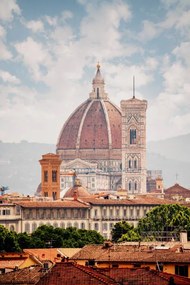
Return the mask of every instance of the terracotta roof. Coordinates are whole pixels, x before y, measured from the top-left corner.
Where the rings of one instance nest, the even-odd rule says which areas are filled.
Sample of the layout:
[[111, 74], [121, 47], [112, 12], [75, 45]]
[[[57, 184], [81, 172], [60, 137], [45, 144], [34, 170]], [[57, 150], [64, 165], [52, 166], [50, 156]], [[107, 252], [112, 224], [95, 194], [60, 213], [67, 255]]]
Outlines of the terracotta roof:
[[[61, 131], [58, 141], [57, 145], [57, 149], [77, 149], [75, 148], [84, 149], [110, 149], [110, 142], [113, 149], [121, 149], [121, 112], [118, 107], [117, 107], [107, 99], [105, 101], [101, 99], [96, 99], [94, 100], [87, 100], [76, 109], [69, 118], [64, 125]], [[111, 132], [111, 139], [110, 141], [109, 134], [109, 127]]]
[[164, 193], [165, 191], [166, 197], [167, 195], [171, 195], [175, 194], [180, 195], [186, 197], [190, 197], [190, 190], [186, 188], [183, 187], [177, 183], [172, 186], [166, 189], [165, 189]]
[[188, 285], [190, 284], [190, 280], [189, 278], [176, 275], [170, 274], [163, 272], [150, 269], [147, 267], [145, 268], [120, 268], [100, 269], [99, 267], [98, 271], [108, 275], [109, 276], [114, 279], [121, 284], [145, 285], [169, 285], [169, 282], [172, 277], [176, 285]]
[[92, 198], [94, 197], [87, 198], [83, 198], [81, 199], [93, 205], [126, 205], [155, 205], [166, 204], [170, 204], [175, 203], [171, 200], [164, 199], [153, 197], [152, 197], [144, 195], [145, 196], [137, 196], [136, 198], [132, 199], [119, 199], [121, 200], [115, 199], [110, 199]]
[[156, 249], [140, 248], [140, 249], [136, 246], [130, 246], [114, 244], [114, 245], [110, 247], [106, 247], [102, 245], [87, 245], [84, 247], [77, 253], [71, 258], [74, 260], [89, 260], [93, 259], [99, 262], [109, 261], [114, 262], [122, 262], [131, 263], [131, 262], [147, 264], [148, 263], [155, 263], [156, 261], [168, 263], [172, 263], [176, 262], [181, 263], [190, 263], [189, 252], [175, 252], [169, 249]]
[[62, 201], [50, 201], [52, 202], [46, 201], [20, 201], [15, 203], [23, 207], [32, 208], [89, 208], [89, 206], [84, 203], [83, 203], [79, 201], [69, 200], [66, 200]]
[[27, 258], [8, 258], [4, 259], [0, 258], [0, 268], [5, 268], [14, 269], [16, 267], [21, 267], [21, 265], [25, 262]]
[[0, 274], [0, 284], [4, 285], [7, 284], [26, 284], [24, 285], [31, 284], [36, 284], [40, 278], [44, 273], [40, 270], [43, 269], [39, 266], [31, 266], [33, 267], [28, 267], [3, 274]]
[[39, 285], [69, 285], [73, 284], [82, 285], [87, 285], [91, 284], [96, 285], [101, 285], [105, 284], [114, 285], [118, 285], [118, 283], [116, 282], [108, 276], [99, 272], [94, 271], [92, 268], [87, 267], [75, 264], [71, 262], [60, 262], [62, 263], [58, 263], [51, 269], [52, 270], [45, 275], [41, 278], [41, 280], [36, 284]]
[[66, 193], [65, 192], [64, 198], [74, 197], [77, 196], [75, 197], [82, 199], [80, 198], [87, 197], [91, 197], [91, 195], [84, 187], [80, 186], [75, 186], [70, 188], [69, 188]]
[[45, 248], [35, 249], [31, 248], [33, 249], [24, 249], [23, 251], [28, 254], [33, 255], [39, 260], [42, 262], [49, 260], [53, 263], [61, 261], [61, 257], [65, 256], [58, 250], [60, 249], [54, 248]]

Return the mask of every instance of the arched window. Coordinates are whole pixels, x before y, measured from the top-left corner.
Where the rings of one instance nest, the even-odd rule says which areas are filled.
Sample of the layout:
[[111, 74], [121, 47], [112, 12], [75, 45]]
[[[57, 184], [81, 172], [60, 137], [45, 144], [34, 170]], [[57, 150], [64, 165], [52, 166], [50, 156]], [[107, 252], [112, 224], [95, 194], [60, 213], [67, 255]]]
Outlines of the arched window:
[[94, 230], [98, 231], [99, 229], [99, 225], [100, 224], [96, 223], [94, 225]]
[[132, 168], [132, 163], [131, 158], [128, 162], [128, 167], [131, 168]]
[[31, 224], [27, 223], [25, 225], [25, 231], [26, 233], [30, 233], [30, 225]]
[[136, 129], [130, 129], [130, 144], [136, 144]]
[[135, 159], [134, 162], [134, 167], [136, 170], [137, 166], [137, 159]]
[[32, 223], [32, 232], [34, 232], [37, 228], [37, 224], [36, 223]]
[[61, 222], [60, 225], [61, 228], [65, 229], [65, 223]]
[[69, 221], [67, 224], [67, 228], [70, 227], [72, 227], [72, 225]]
[[54, 224], [53, 222], [53, 227], [57, 228], [58, 227], [58, 223], [56, 221]]
[[134, 186], [134, 190], [137, 190], [137, 182], [135, 180]]
[[14, 225], [11, 225], [10, 227], [10, 231], [14, 231], [15, 229], [14, 230]]
[[85, 223], [82, 222], [81, 225], [81, 229], [85, 229]]
[[132, 185], [131, 180], [128, 185], [129, 192], [130, 191], [132, 190]]
[[76, 221], [74, 224], [74, 227], [78, 229], [78, 223]]

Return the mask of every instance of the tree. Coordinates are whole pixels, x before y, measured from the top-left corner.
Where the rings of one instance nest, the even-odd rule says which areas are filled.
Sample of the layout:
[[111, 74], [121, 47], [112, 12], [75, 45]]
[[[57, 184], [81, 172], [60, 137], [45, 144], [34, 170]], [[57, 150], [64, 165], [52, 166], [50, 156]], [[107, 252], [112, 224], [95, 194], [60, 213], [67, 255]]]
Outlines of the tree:
[[[103, 242], [104, 240], [102, 236], [97, 232], [92, 230], [78, 229], [74, 227], [70, 227], [66, 229], [59, 228], [55, 228], [52, 226], [48, 226], [44, 225], [40, 227], [37, 230], [31, 234], [32, 237], [34, 245], [31, 247], [37, 247], [35, 248], [43, 247], [51, 246], [52, 247], [82, 247], [87, 244], [99, 244]], [[36, 240], [37, 242], [34, 241]]]
[[19, 251], [17, 252], [21, 251], [21, 249], [18, 242], [17, 235], [15, 232], [11, 231], [10, 231], [4, 227], [5, 226], [0, 225], [0, 251], [14, 252]]
[[129, 232], [129, 231], [134, 229], [134, 227], [125, 221], [121, 221], [123, 222], [119, 222], [115, 224], [111, 232], [112, 236], [112, 241], [114, 242], [118, 242], [119, 240], [122, 236], [123, 235]]
[[120, 242], [127, 241], [140, 241], [141, 239], [140, 235], [139, 234], [137, 229], [134, 228], [130, 230], [125, 234], [124, 233], [118, 241]]
[[178, 233], [181, 231], [185, 231], [190, 232], [190, 209], [184, 206], [177, 204], [171, 204], [167, 205], [161, 205], [154, 208], [149, 212], [148, 212], [144, 218], [139, 221], [138, 226], [138, 230], [141, 235], [145, 234], [143, 233], [148, 233], [152, 234], [152, 237], [156, 237], [157, 233], [155, 232], [162, 232], [163, 235], [166, 234], [166, 231], [172, 233]]

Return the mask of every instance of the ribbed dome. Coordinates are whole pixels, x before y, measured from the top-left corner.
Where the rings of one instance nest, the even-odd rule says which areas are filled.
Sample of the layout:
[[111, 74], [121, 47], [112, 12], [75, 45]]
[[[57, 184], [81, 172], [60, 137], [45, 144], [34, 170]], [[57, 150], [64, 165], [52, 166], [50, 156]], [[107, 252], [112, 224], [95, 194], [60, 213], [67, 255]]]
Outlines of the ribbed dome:
[[[73, 112], [64, 125], [60, 134], [57, 145], [57, 152], [66, 155], [66, 160], [68, 157], [68, 151], [75, 150], [75, 154], [72, 152], [72, 159], [79, 157], [87, 160], [93, 158], [90, 152], [84, 154], [84, 150], [92, 150], [92, 152], [100, 150], [101, 154], [98, 155], [98, 159], [106, 159], [107, 154], [103, 151], [109, 150], [109, 156], [113, 156], [111, 154], [112, 150], [117, 150], [121, 149], [121, 110], [111, 102], [104, 91], [104, 80], [100, 72], [100, 68], [98, 64], [96, 75], [92, 82], [93, 86], [93, 90], [90, 94], [90, 98], [83, 103]], [[115, 156], [116, 159], [122, 158], [120, 153], [119, 157]], [[82, 151], [82, 155], [80, 151]]]
[[83, 188], [79, 179], [76, 179], [75, 181], [75, 185], [69, 189], [67, 191], [64, 196], [64, 198], [86, 198], [91, 196], [91, 195], [84, 187]]

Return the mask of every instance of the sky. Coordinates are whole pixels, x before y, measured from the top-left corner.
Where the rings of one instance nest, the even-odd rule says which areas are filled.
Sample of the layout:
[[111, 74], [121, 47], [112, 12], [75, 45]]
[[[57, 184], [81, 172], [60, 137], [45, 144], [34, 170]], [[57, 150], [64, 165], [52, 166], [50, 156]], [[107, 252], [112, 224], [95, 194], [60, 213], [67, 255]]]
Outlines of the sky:
[[190, 133], [190, 0], [51, 0], [0, 0], [0, 140], [4, 142], [18, 142], [25, 140], [31, 142], [56, 143], [63, 124], [76, 107], [87, 99], [92, 89], [92, 80], [95, 75], [97, 62], [101, 64], [101, 71], [105, 80], [105, 88], [111, 101], [120, 107], [120, 100], [132, 98], [133, 82], [133, 76], [135, 76], [135, 93], [137, 98], [148, 100], [147, 121], [147, 137], [148, 141], [164, 139]]

